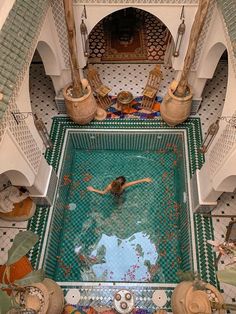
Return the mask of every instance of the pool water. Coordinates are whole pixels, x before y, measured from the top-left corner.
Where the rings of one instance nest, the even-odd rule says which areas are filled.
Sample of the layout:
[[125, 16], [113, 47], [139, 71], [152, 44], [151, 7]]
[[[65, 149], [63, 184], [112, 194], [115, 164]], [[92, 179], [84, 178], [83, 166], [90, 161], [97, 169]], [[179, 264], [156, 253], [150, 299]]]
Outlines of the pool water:
[[[65, 152], [61, 171], [58, 193], [58, 199], [52, 223], [52, 232], [56, 230], [58, 236], [55, 259], [53, 275], [54, 280], [58, 281], [130, 282], [173, 283], [179, 282], [176, 274], [180, 269], [189, 268], [191, 264], [191, 257], [189, 251], [190, 243], [185, 243], [186, 234], [189, 234], [190, 225], [188, 219], [188, 209], [186, 195], [186, 169], [184, 151], [183, 138], [179, 133], [173, 137], [162, 135], [161, 145], [157, 135], [147, 135], [142, 140], [142, 144], [130, 149], [114, 149], [115, 144], [106, 149], [99, 149], [99, 145], [94, 145], [90, 133], [90, 142], [77, 145], [73, 139], [68, 145], [69, 149]], [[101, 195], [87, 190], [88, 185], [102, 190], [115, 178], [122, 175], [126, 177], [127, 182], [148, 177], [152, 178], [152, 182], [139, 184], [126, 189], [122, 196], [118, 197], [111, 194]]]

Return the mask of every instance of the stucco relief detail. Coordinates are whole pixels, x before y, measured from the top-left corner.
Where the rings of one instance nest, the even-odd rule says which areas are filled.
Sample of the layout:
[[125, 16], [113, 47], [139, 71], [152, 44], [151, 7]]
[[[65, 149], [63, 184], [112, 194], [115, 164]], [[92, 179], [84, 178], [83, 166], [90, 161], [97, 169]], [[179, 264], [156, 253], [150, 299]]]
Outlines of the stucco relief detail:
[[36, 173], [37, 173], [40, 164], [42, 153], [30, 130], [24, 120], [17, 124], [11, 113], [13, 111], [19, 111], [19, 110], [16, 104], [16, 98], [18, 94], [28, 69], [37, 45], [38, 39], [47, 11], [46, 9], [39, 25], [37, 35], [34, 39], [32, 43], [31, 48], [27, 57], [24, 67], [19, 75], [11, 98], [8, 106], [1, 121], [0, 128], [0, 143], [5, 130], [8, 126], [14, 137], [17, 142], [26, 156], [31, 165]]
[[223, 15], [219, 9], [219, 13], [223, 24], [224, 32], [225, 30], [225, 35], [227, 43], [227, 46], [228, 58], [230, 58], [231, 62], [232, 63], [235, 77], [236, 77], [236, 58], [235, 53], [236, 47], [235, 47], [232, 45], [236, 43], [232, 43], [228, 32], [227, 26], [224, 19]]
[[66, 24], [65, 22], [64, 9], [63, 0], [51, 0], [51, 5], [52, 9], [53, 17], [56, 27], [60, 44], [62, 51], [64, 62], [66, 68], [69, 68], [70, 65], [68, 41], [67, 36]]
[[206, 18], [204, 24], [203, 28], [201, 32], [200, 37], [198, 42], [196, 51], [194, 61], [191, 68], [192, 71], [195, 71], [197, 68], [202, 50], [205, 42], [208, 31], [212, 19], [214, 8], [215, 10], [216, 5], [215, 0], [211, 0]]
[[24, 120], [17, 124], [11, 112], [15, 112], [19, 111], [15, 103], [10, 103], [1, 121], [0, 135], [0, 139], [1, 139], [3, 135], [6, 128], [8, 126], [10, 130], [12, 134], [13, 134], [16, 141], [19, 145], [21, 149], [24, 153], [29, 161], [35, 172], [38, 170], [40, 162], [42, 155], [42, 153], [37, 144], [30, 131], [30, 130]]
[[[225, 159], [231, 151], [231, 150], [235, 148], [236, 144], [236, 129], [235, 127], [230, 125], [231, 124], [227, 124], [224, 130], [218, 139], [210, 153], [209, 160], [209, 165], [212, 177], [214, 175], [219, 168], [223, 163]], [[236, 120], [236, 112], [235, 112], [232, 117], [235, 117]]]

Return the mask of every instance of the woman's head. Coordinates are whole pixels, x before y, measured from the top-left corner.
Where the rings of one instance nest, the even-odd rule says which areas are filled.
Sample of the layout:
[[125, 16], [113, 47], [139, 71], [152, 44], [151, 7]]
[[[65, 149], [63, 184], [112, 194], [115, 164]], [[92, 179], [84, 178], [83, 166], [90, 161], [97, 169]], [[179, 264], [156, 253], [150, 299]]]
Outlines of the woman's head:
[[111, 192], [115, 194], [121, 194], [122, 192], [122, 187], [126, 181], [126, 180], [124, 176], [121, 176], [117, 178], [113, 181], [112, 180], [111, 187]]

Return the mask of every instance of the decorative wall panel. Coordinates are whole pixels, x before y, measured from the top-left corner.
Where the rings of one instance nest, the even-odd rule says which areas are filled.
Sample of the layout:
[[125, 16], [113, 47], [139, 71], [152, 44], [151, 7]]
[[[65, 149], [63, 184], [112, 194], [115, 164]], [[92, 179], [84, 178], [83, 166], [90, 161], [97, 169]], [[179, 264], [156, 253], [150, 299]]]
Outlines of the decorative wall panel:
[[[224, 130], [221, 135], [218, 139], [210, 153], [209, 160], [209, 164], [212, 177], [213, 176], [222, 164], [232, 149], [235, 149], [236, 143], [236, 129], [235, 127], [230, 125], [231, 124], [227, 124]], [[233, 116], [235, 120], [236, 118], [236, 111]]]
[[[12, 90], [8, 104], [0, 123], [0, 143], [5, 130], [7, 126], [14, 136], [16, 141], [19, 145], [36, 173], [37, 173], [42, 155], [42, 153], [38, 146], [38, 145], [33, 136], [25, 121], [21, 121], [18, 125], [11, 113], [13, 111], [17, 112], [19, 110], [15, 102], [18, 94], [35, 51], [38, 40], [38, 37], [44, 21], [47, 11], [49, 3], [44, 1], [44, 9], [41, 13], [40, 18], [38, 21], [37, 30], [33, 37], [30, 37], [25, 40], [29, 44], [30, 40], [30, 47], [24, 57], [24, 63], [22, 67], [17, 76], [15, 84], [10, 85], [10, 82], [6, 82], [5, 86], [6, 85], [10, 86]], [[12, 34], [9, 33], [9, 39]], [[10, 46], [7, 48], [10, 49]], [[21, 49], [23, 49], [20, 45]], [[17, 39], [20, 40], [20, 38]], [[11, 64], [8, 65], [11, 66]]]
[[64, 60], [65, 67], [68, 68], [70, 65], [69, 56], [69, 52], [67, 34], [66, 24], [65, 22], [64, 9], [63, 0], [51, 0], [51, 4], [53, 16], [57, 31], [60, 44], [61, 47]]
[[216, 8], [216, 4], [215, 0], [211, 0], [209, 6], [208, 12], [203, 26], [197, 46], [197, 47], [193, 64], [191, 70], [194, 71], [196, 70], [199, 62], [200, 57], [203, 47], [205, 43], [206, 38], [208, 31], [212, 18], [214, 10], [215, 6]]
[[234, 72], [236, 77], [236, 53], [235, 55], [236, 46], [235, 44], [235, 48], [232, 42], [231, 41], [230, 35], [229, 35], [227, 26], [222, 13], [220, 13], [220, 15], [224, 28], [226, 38], [227, 42], [227, 43], [228, 58], [230, 59], [233, 66]]

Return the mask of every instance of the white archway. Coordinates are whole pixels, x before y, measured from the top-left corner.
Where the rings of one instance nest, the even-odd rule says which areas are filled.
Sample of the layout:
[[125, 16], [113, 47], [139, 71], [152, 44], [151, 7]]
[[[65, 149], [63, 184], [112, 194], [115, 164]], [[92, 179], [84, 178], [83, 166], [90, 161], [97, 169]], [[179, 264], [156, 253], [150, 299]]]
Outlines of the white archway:
[[211, 46], [207, 53], [205, 59], [204, 57], [204, 62], [201, 67], [198, 71], [198, 77], [201, 78], [212, 78], [220, 59], [225, 50], [227, 50], [227, 48], [222, 42], [218, 42]]
[[35, 173], [30, 164], [28, 160], [16, 141], [9, 129], [6, 129], [5, 134], [4, 132], [3, 138], [0, 145], [0, 174], [5, 174], [9, 179], [13, 185], [24, 186], [28, 187], [34, 183], [35, 179]]
[[30, 186], [30, 184], [26, 176], [22, 173], [17, 170], [9, 170], [5, 172], [4, 171], [4, 175], [11, 181], [12, 185], [20, 186], [24, 186], [26, 187]]
[[58, 63], [57, 58], [49, 44], [44, 41], [39, 41], [37, 46], [36, 49], [38, 51], [44, 65], [45, 71], [46, 74], [50, 76], [60, 75], [60, 68]]
[[166, 14], [162, 14], [162, 11], [153, 13], [153, 10], [146, 8], [148, 7], [132, 6], [127, 7], [125, 6], [119, 7], [115, 7], [111, 6], [110, 8], [109, 6], [109, 10], [107, 13], [105, 10], [101, 10], [99, 13], [99, 18], [97, 21], [93, 19], [93, 24], [90, 25], [90, 27], [88, 27], [88, 35], [89, 35], [96, 25], [100, 22], [105, 18], [114, 13], [125, 9], [132, 8], [141, 10], [150, 14], [153, 16], [154, 16], [164, 24], [167, 28], [171, 34], [173, 39], [174, 39], [176, 35], [174, 32], [174, 28], [170, 27], [170, 24], [167, 18], [166, 19], [167, 15]]
[[[171, 34], [172, 38], [176, 41], [178, 26], [179, 28], [180, 21], [178, 17], [181, 15], [182, 5], [172, 5], [168, 6], [168, 15], [166, 12], [166, 4], [157, 4], [159, 5], [151, 4], [130, 5], [122, 4], [111, 4], [113, 5], [107, 4], [94, 3], [86, 7], [87, 18], [85, 21], [89, 35], [94, 26], [96, 25], [103, 19], [107, 16], [113, 13], [122, 9], [129, 8], [139, 9], [151, 14], [160, 20], [167, 28]], [[181, 46], [180, 53], [179, 57], [173, 60], [173, 68], [176, 70], [181, 70], [182, 68], [185, 53], [187, 49], [190, 32], [191, 28], [197, 8], [197, 4], [195, 5], [190, 5], [185, 7], [185, 17], [186, 31]], [[87, 63], [87, 59], [84, 55], [82, 44], [82, 39], [80, 31], [81, 15], [83, 15], [84, 7], [82, 4], [76, 3], [74, 5], [75, 22], [77, 31], [78, 53], [79, 59], [79, 63], [81, 68], [85, 67]]]

